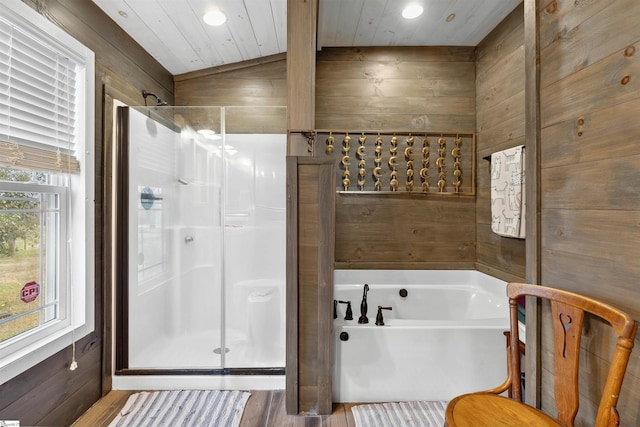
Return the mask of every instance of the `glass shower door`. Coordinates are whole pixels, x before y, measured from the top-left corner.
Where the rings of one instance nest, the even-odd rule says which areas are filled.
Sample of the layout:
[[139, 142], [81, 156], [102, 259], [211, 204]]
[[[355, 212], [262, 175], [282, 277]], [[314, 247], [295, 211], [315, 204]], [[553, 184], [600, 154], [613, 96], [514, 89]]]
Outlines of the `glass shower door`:
[[286, 107], [166, 107], [123, 108], [120, 112], [120, 146], [118, 188], [125, 192], [118, 207], [120, 254], [125, 261], [118, 269], [126, 272], [118, 279], [116, 307], [122, 307], [117, 326], [119, 341], [116, 360], [117, 370], [169, 374], [194, 371], [222, 374], [261, 370], [266, 374], [283, 374], [285, 356], [286, 153]]
[[[223, 367], [221, 326], [222, 318], [222, 221], [221, 217], [222, 145], [219, 108], [210, 109], [205, 113], [196, 109], [170, 107], [124, 108], [127, 133], [128, 175], [127, 179], [128, 197], [128, 284], [126, 293], [128, 308], [127, 368], [136, 370], [159, 369], [213, 369]], [[207, 117], [207, 132], [198, 132], [193, 123], [201, 119]]]

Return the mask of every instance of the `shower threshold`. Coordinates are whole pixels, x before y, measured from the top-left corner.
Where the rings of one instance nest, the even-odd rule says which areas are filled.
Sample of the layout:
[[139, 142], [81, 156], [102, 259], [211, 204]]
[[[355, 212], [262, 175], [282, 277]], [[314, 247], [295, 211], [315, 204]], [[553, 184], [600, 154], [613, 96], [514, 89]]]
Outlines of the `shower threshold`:
[[[218, 389], [233, 390], [285, 390], [285, 377], [284, 372], [280, 375], [209, 375], [200, 373], [188, 375], [167, 374], [163, 375], [113, 375], [112, 380], [112, 389], [117, 390], [169, 390], [192, 389], [209, 389], [214, 390]], [[283, 368], [275, 368], [283, 370]]]

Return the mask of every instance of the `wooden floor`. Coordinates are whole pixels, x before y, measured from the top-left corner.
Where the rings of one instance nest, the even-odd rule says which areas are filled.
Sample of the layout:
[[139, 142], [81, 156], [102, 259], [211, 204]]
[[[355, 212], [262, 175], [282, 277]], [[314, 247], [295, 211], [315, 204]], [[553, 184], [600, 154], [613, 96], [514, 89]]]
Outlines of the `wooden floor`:
[[[294, 416], [286, 414], [285, 405], [285, 390], [269, 391], [260, 390], [258, 391], [251, 391], [251, 395], [245, 407], [240, 427], [355, 427], [355, 422], [350, 408], [355, 404], [334, 404], [332, 415], [318, 416]], [[74, 423], [72, 427], [106, 427], [116, 416], [118, 412], [124, 405], [129, 396], [136, 391], [125, 391], [113, 390], [89, 409], [85, 414]]]

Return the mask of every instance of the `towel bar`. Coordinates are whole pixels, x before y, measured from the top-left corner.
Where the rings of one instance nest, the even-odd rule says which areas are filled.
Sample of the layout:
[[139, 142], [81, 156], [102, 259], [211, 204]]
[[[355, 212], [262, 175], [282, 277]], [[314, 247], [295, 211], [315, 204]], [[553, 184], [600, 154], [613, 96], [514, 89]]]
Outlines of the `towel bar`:
[[484, 156], [483, 159], [487, 161], [491, 162], [491, 155], [486, 155], [488, 156]]

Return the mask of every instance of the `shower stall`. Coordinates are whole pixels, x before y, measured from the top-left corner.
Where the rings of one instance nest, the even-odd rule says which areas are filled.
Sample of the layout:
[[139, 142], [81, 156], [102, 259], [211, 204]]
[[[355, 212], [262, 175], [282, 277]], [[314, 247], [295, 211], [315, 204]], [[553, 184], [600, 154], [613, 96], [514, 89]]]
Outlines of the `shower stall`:
[[116, 310], [115, 374], [170, 375], [283, 374], [285, 361], [285, 244], [286, 192], [285, 169], [286, 145], [286, 107], [178, 107], [160, 106], [156, 107], [118, 107], [114, 197], [115, 210]]

